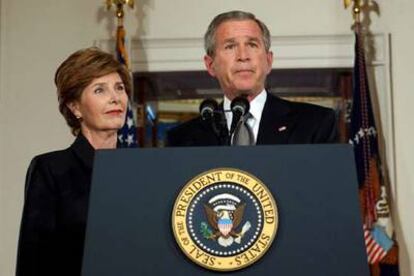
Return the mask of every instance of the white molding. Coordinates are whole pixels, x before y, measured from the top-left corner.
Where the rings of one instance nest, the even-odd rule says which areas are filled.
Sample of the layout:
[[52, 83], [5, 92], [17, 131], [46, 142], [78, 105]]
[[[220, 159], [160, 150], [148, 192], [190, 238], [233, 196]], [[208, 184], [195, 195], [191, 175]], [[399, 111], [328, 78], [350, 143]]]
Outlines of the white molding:
[[[272, 45], [271, 49], [274, 53], [275, 59], [272, 67], [276, 69], [291, 68], [349, 68], [353, 66], [354, 48], [354, 37], [351, 33], [346, 35], [292, 36], [276, 36], [272, 37]], [[203, 42], [202, 38], [183, 38], [175, 39], [165, 38], [151, 39], [145, 38], [143, 39], [132, 39], [130, 49], [131, 67], [133, 71], [141, 72], [154, 71], [171, 71], [204, 70], [203, 58], [204, 54]], [[385, 42], [385, 38], [384, 34], [375, 34], [374, 39], [377, 49], [377, 55], [373, 63], [383, 64], [385, 59], [384, 48]]]
[[393, 98], [391, 83], [391, 65], [390, 48], [391, 38], [389, 34], [384, 34], [374, 39], [374, 46], [376, 53], [376, 60], [369, 65], [374, 73], [374, 79], [370, 80], [375, 82], [376, 91], [373, 89], [374, 85], [370, 83], [371, 92], [376, 94], [371, 96], [376, 97], [379, 106], [379, 110], [374, 110], [377, 120], [380, 119], [382, 133], [383, 137], [380, 137], [381, 142], [386, 142], [385, 145], [380, 142], [380, 147], [384, 145], [385, 155], [382, 151], [382, 161], [386, 163], [386, 168], [383, 168], [388, 177], [389, 177], [392, 197], [395, 198], [396, 192], [396, 172], [395, 149], [394, 115]]
[[[277, 69], [300, 68], [349, 68], [353, 67], [354, 50], [354, 34], [345, 34], [343, 35], [316, 35], [294, 36], [273, 36], [271, 49], [274, 54], [273, 68]], [[202, 38], [150, 38], [134, 39], [126, 40], [126, 45], [131, 62], [131, 70], [135, 72], [162, 71], [178, 71], [205, 70], [203, 62], [204, 51]], [[371, 61], [373, 65], [378, 65], [385, 64], [387, 55], [386, 51], [387, 39], [386, 34], [374, 34], [373, 36], [376, 52], [375, 59]], [[99, 47], [112, 53], [115, 45], [114, 39], [97, 39], [94, 44]]]
[[150, 39], [132, 40], [131, 55], [131, 63], [133, 71], [143, 72], [148, 71], [176, 71], [199, 70], [204, 70], [203, 58], [204, 52], [202, 39], [195, 39], [185, 38], [183, 39]]
[[282, 37], [272, 37], [272, 49], [275, 55], [275, 58], [273, 67], [277, 69], [294, 68], [341, 68], [352, 67], [353, 63], [353, 37], [349, 35], [335, 35], [331, 36], [302, 36], [292, 37], [288, 36]]

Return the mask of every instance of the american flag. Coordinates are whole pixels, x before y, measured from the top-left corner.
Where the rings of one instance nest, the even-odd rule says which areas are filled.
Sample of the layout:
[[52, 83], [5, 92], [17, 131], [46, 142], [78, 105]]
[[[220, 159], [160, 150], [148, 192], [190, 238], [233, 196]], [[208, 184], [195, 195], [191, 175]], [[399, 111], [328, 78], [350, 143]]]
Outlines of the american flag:
[[[138, 147], [137, 138], [137, 131], [132, 108], [130, 101], [127, 107], [127, 111], [124, 125], [118, 132], [118, 146], [124, 148]], [[125, 45], [125, 30], [122, 24], [117, 28], [116, 43], [116, 53], [117, 59], [128, 67], [128, 57]]]
[[374, 225], [372, 229], [368, 229], [364, 224], [364, 234], [365, 244], [367, 249], [368, 263], [373, 264], [377, 263], [386, 256], [388, 250], [390, 250], [393, 244], [392, 240], [388, 238], [385, 232], [378, 225]]
[[392, 226], [389, 207], [385, 187], [381, 176], [377, 132], [373, 113], [366, 68], [365, 56], [363, 38], [361, 34], [361, 27], [359, 23], [356, 23], [355, 32], [355, 61], [353, 75], [353, 99], [351, 115], [351, 127], [349, 143], [353, 144], [357, 170], [364, 227], [364, 235], [368, 260], [369, 264], [376, 264], [384, 258], [392, 247], [394, 243], [392, 239]]

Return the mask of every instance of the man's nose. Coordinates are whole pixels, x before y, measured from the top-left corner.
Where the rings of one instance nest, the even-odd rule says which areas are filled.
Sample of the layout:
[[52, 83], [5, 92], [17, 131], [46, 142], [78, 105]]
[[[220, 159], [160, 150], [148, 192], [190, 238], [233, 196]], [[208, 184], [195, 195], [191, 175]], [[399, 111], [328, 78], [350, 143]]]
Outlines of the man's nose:
[[237, 53], [237, 57], [238, 61], [244, 61], [249, 60], [249, 53], [247, 47], [243, 45], [242, 44], [239, 48], [238, 46]]

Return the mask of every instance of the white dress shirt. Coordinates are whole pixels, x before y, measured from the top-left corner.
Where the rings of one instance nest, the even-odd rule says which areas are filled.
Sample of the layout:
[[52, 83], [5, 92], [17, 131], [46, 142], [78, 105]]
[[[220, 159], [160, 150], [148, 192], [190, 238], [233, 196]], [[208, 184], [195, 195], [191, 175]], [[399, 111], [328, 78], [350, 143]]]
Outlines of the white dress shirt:
[[[249, 112], [250, 112], [252, 116], [247, 122], [247, 123], [250, 127], [252, 130], [254, 137], [256, 143], [257, 140], [258, 132], [261, 118], [263, 109], [267, 98], [267, 94], [265, 90], [262, 90], [250, 103], [250, 107]], [[232, 113], [230, 108], [231, 102], [226, 96], [224, 96], [223, 107], [225, 113], [227, 124], [228, 130], [230, 130], [232, 119]]]

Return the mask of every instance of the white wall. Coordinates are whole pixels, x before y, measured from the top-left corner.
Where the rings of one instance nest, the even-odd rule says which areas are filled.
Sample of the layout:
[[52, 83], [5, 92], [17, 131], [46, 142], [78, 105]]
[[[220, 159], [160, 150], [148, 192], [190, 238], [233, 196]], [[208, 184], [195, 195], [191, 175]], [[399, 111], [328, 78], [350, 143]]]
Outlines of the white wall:
[[[72, 141], [69, 131], [58, 112], [53, 77], [56, 67], [68, 54], [78, 49], [92, 45], [94, 40], [108, 38], [113, 34], [114, 22], [111, 15], [104, 12], [102, 0], [89, 1], [79, 0], [64, 1], [48, 0], [37, 1], [27, 0], [0, 0], [0, 167], [0, 275], [13, 275], [14, 270], [17, 238], [22, 204], [24, 176], [30, 159], [36, 154], [65, 147]], [[151, 38], [196, 38], [201, 36], [212, 17], [223, 10], [242, 9], [254, 12], [269, 26], [273, 35], [295, 35], [350, 34], [351, 13], [342, 9], [342, 0], [293, 0], [287, 1], [215, 0], [205, 1], [183, 0], [138, 0], [136, 10], [127, 13], [127, 30], [129, 35]], [[402, 275], [413, 274], [414, 246], [413, 238], [414, 224], [410, 211], [414, 209], [412, 184], [414, 175], [411, 169], [414, 159], [414, 153], [411, 103], [414, 99], [414, 95], [411, 91], [411, 71], [409, 66], [413, 64], [412, 39], [413, 21], [410, 13], [414, 8], [414, 2], [407, 0], [379, 1], [382, 12], [381, 17], [373, 16], [373, 30], [379, 32], [390, 32], [392, 36], [392, 65], [393, 88], [397, 183], [395, 201], [397, 205], [400, 238], [404, 243], [402, 247]]]
[[[2, 82], [3, 74], [3, 57], [2, 38], [3, 28], [2, 30], [3, 22], [3, 12], [2, 4], [3, 6], [2, 0], [0, 0], [0, 130], [3, 125], [3, 118], [2, 120], [3, 114], [2, 112], [3, 108], [2, 102], [3, 80]], [[6, 221], [4, 216], [5, 210], [3, 202], [4, 202], [3, 197], [3, 184], [5, 180], [4, 175], [1, 169], [0, 170], [0, 224], [2, 224]], [[3, 147], [3, 138], [2, 134], [4, 130], [0, 131], [0, 168], [4, 168], [3, 167], [3, 160], [2, 156], [4, 156]], [[0, 225], [0, 248], [5, 248], [4, 241], [5, 233], [2, 227]], [[0, 266], [4, 267], [2, 261], [5, 257], [5, 250], [0, 249]]]
[[414, 146], [413, 142], [414, 138], [413, 120], [414, 114], [413, 110], [414, 96], [412, 82], [412, 76], [414, 60], [413, 46], [414, 40], [413, 36], [414, 22], [412, 15], [414, 8], [414, 1], [404, 0], [398, 1], [384, 1], [383, 11], [385, 22], [392, 34], [392, 71], [393, 85], [394, 113], [396, 160], [396, 189], [395, 201], [397, 205], [396, 218], [401, 227], [398, 231], [401, 244], [401, 260], [403, 275], [414, 275], [414, 222], [412, 212], [414, 205], [413, 201], [414, 189], [414, 172], [413, 168], [414, 160]]
[[0, 185], [1, 219], [0, 226], [2, 230], [0, 253], [0, 275], [13, 275], [16, 251], [16, 244], [19, 226], [23, 195], [23, 185], [26, 170], [30, 160], [34, 155], [47, 151], [67, 147], [72, 140], [70, 133], [57, 109], [57, 99], [53, 82], [54, 74], [57, 67], [69, 53], [80, 48], [91, 46], [96, 36], [109, 36], [106, 26], [106, 20], [98, 11], [99, 6], [104, 7], [104, 1], [99, 0], [91, 1], [67, 1], [45, 0], [39, 1], [23, 0], [19, 1], [3, 0], [1, 13], [1, 69], [0, 112], [1, 154]]

